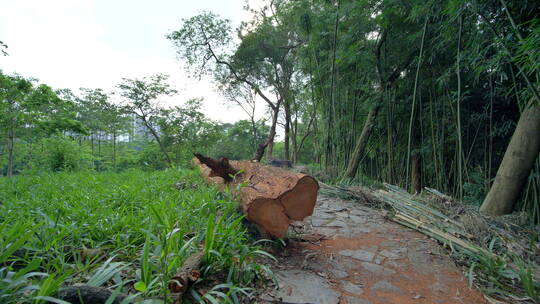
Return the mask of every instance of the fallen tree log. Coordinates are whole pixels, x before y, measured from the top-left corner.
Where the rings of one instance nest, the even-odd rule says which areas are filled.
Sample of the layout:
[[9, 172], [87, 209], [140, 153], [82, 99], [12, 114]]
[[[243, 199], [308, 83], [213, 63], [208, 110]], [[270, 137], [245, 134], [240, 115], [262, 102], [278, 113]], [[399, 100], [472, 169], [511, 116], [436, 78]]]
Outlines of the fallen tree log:
[[177, 273], [173, 276], [169, 282], [168, 287], [171, 292], [177, 294], [183, 294], [188, 288], [190, 283], [196, 282], [200, 275], [200, 267], [204, 254], [205, 253], [201, 251], [194, 254], [187, 258], [184, 262], [182, 266]]
[[[246, 161], [230, 161], [225, 158], [217, 160], [196, 154], [195, 163], [200, 167], [202, 176], [210, 183], [218, 185], [223, 190], [226, 186], [239, 196], [241, 209], [246, 215], [246, 219], [257, 225], [261, 231], [275, 237], [281, 238], [285, 237], [290, 223], [294, 220], [301, 220], [313, 213], [319, 187], [318, 182], [311, 176], [274, 167], [266, 166], [256, 162]], [[231, 178], [231, 172], [235, 172], [235, 179]], [[219, 168], [214, 171], [213, 167]], [[223, 167], [228, 164], [228, 168]]]

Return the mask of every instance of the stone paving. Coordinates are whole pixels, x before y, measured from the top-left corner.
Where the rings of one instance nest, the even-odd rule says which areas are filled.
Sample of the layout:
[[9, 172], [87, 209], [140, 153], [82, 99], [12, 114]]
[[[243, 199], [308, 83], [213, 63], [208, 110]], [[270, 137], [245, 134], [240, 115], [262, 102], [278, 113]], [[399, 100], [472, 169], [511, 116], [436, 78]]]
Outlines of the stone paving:
[[278, 254], [278, 262], [273, 267], [279, 287], [272, 290], [262, 296], [257, 303], [321, 304], [435, 303], [439, 304], [454, 303], [487, 303], [481, 293], [468, 287], [468, 282], [459, 268], [455, 266], [452, 260], [443, 253], [439, 245], [424, 235], [392, 222], [383, 217], [380, 211], [368, 208], [357, 203], [323, 196], [319, 196], [313, 216], [300, 223], [295, 230], [312, 242], [300, 241], [291, 241], [283, 252]]

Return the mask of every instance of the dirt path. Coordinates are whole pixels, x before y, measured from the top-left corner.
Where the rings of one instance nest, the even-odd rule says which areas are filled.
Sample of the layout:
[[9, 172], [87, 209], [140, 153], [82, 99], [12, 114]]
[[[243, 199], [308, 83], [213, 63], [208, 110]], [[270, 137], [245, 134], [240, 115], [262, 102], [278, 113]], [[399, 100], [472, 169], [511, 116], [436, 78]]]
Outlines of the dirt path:
[[274, 265], [280, 288], [269, 292], [261, 297], [261, 303], [365, 304], [400, 303], [469, 303], [473, 304], [486, 303], [481, 293], [468, 288], [468, 281], [450, 258], [444, 255], [438, 245], [424, 235], [387, 220], [379, 212], [356, 203], [320, 196], [313, 216], [305, 220], [298, 231], [302, 233], [319, 234], [325, 238], [320, 241], [310, 242], [291, 242], [284, 252], [278, 257], [279, 262]]

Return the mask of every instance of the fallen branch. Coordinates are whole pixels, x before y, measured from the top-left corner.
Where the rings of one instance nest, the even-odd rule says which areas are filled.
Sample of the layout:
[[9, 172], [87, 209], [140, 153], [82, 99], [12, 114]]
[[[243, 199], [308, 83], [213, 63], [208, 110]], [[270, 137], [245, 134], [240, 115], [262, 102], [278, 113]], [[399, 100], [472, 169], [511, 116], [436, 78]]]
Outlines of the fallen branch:
[[228, 182], [232, 181], [232, 177], [237, 174], [238, 171], [233, 168], [229, 163], [229, 160], [226, 158], [221, 158], [218, 160], [216, 160], [198, 153], [194, 154], [200, 163], [205, 165], [211, 169], [209, 177], [220, 177], [224, 179], [224, 180]]
[[200, 276], [200, 271], [199, 269], [205, 252], [200, 251], [192, 255], [185, 260], [182, 266], [178, 271], [171, 279], [168, 284], [169, 290], [173, 293], [181, 295], [187, 290], [190, 284], [198, 280]]

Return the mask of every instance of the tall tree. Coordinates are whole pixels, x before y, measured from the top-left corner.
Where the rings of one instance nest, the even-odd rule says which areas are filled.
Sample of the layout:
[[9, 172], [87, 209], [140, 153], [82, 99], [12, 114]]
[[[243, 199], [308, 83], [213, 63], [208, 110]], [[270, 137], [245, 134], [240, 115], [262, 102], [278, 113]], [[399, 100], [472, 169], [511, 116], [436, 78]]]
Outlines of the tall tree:
[[173, 166], [172, 160], [168, 153], [164, 144], [161, 139], [157, 125], [162, 109], [160, 98], [174, 95], [177, 91], [172, 88], [167, 82], [169, 76], [161, 74], [157, 74], [140, 79], [125, 79], [117, 86], [120, 90], [120, 95], [127, 100], [122, 109], [127, 113], [132, 114], [136, 116], [144, 126], [151, 134], [158, 144], [164, 156], [169, 167]]
[[511, 213], [514, 209], [516, 203], [520, 196], [536, 160], [540, 152], [540, 104], [531, 101], [524, 110], [521, 115], [499, 168], [494, 182], [482, 205], [480, 210], [491, 215], [501, 215]]
[[22, 77], [17, 75], [11, 76], [0, 73], [0, 99], [2, 103], [0, 107], [2, 124], [5, 128], [7, 135], [7, 146], [8, 154], [7, 177], [13, 177], [13, 171], [15, 151], [15, 144], [18, 128], [24, 125], [27, 121], [31, 103], [29, 101], [29, 97], [33, 87], [31, 81]]
[[[183, 21], [183, 25], [181, 29], [172, 33], [168, 37], [176, 46], [181, 57], [185, 59], [192, 74], [199, 76], [210, 72], [219, 83], [243, 83], [247, 85], [261, 98], [272, 111], [272, 122], [269, 136], [265, 142], [259, 145], [253, 159], [260, 160], [266, 148], [272, 145], [276, 132], [276, 126], [280, 108], [289, 96], [290, 81], [293, 73], [289, 55], [294, 48], [286, 31], [282, 31], [275, 27], [270, 19], [265, 18], [243, 29], [248, 32], [240, 36], [241, 42], [232, 54], [226, 51], [231, 47], [231, 28], [228, 20], [219, 19], [214, 13], [204, 13]], [[272, 101], [265, 89], [276, 95], [276, 101]]]

